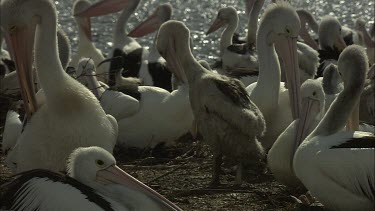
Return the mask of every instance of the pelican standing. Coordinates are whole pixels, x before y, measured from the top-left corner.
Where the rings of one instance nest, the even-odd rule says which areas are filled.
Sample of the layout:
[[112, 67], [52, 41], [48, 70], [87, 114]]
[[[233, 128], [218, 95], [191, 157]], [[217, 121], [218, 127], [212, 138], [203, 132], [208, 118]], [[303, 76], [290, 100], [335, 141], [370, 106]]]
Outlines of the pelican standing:
[[5, 209], [20, 210], [38, 210], [42, 211], [57, 210], [112, 210], [116, 211], [125, 210], [171, 210], [178, 211], [183, 210], [152, 189], [125, 172], [117, 166], [115, 158], [107, 151], [99, 147], [82, 147], [74, 150], [71, 154], [67, 162], [68, 176], [46, 170], [38, 169], [25, 172], [15, 176], [14, 180], [2, 186], [4, 193], [0, 200], [1, 208]]
[[[257, 46], [259, 62], [259, 74], [258, 81], [248, 86], [246, 89], [249, 94], [251, 99], [261, 111], [266, 121], [267, 127], [267, 131], [260, 141], [265, 149], [270, 149], [272, 145], [276, 140], [280, 133], [291, 123], [293, 119], [299, 118], [301, 110], [300, 88], [297, 53], [297, 37], [299, 33], [300, 25], [299, 19], [295, 10], [287, 2], [279, 2], [276, 4], [271, 4], [266, 10], [260, 23], [257, 36]], [[281, 74], [279, 61], [275, 49], [275, 45], [278, 50], [280, 56], [284, 63], [286, 77], [288, 84], [288, 89], [285, 89], [284, 83], [280, 83]]]
[[[111, 153], [116, 142], [117, 134], [117, 122], [112, 116], [106, 115], [94, 95], [88, 89], [65, 73], [58, 56], [57, 41], [57, 16], [54, 4], [48, 0], [36, 0], [31, 2], [26, 0], [6, 0], [1, 2], [1, 26], [5, 33], [8, 45], [12, 50], [21, 84], [21, 92], [25, 106], [25, 110], [29, 120], [19, 138], [16, 146], [17, 152], [17, 172], [38, 168], [42, 168], [54, 171], [63, 171], [65, 167], [65, 162], [71, 151], [78, 147], [85, 146], [100, 146]], [[38, 73], [39, 80], [45, 96], [45, 104], [37, 109], [35, 95], [33, 90], [32, 67], [32, 55], [33, 49], [35, 67]]]
[[238, 80], [229, 78], [212, 72], [204, 68], [195, 59], [190, 50], [190, 31], [183, 23], [176, 21], [168, 21], [160, 27], [158, 36], [157, 45], [160, 54], [166, 59], [168, 63], [175, 72], [176, 77], [183, 81], [187, 81], [189, 85], [190, 100], [195, 119], [197, 123], [198, 130], [213, 149], [214, 157], [212, 185], [216, 185], [220, 182], [219, 177], [220, 167], [222, 160], [222, 155], [226, 155], [236, 160], [238, 165], [236, 179], [236, 183], [240, 184], [242, 181], [242, 163], [252, 163], [259, 164], [260, 159], [264, 157], [264, 152], [256, 137], [263, 135], [265, 128], [265, 123], [262, 115], [258, 108], [252, 103], [243, 86]]
[[310, 192], [314, 196], [329, 209], [336, 210], [361, 210], [368, 211], [373, 210], [375, 203], [374, 193], [375, 181], [375, 160], [373, 159], [375, 155], [375, 137], [373, 133], [369, 133], [356, 131], [346, 132], [342, 131], [348, 119], [358, 103], [363, 88], [368, 67], [368, 63], [364, 49], [358, 46], [353, 45], [346, 48], [340, 56], [338, 63], [338, 68], [342, 76], [344, 83], [344, 89], [332, 104], [324, 117], [318, 125], [313, 131], [302, 143], [297, 150], [294, 159], [293, 167], [296, 175]]

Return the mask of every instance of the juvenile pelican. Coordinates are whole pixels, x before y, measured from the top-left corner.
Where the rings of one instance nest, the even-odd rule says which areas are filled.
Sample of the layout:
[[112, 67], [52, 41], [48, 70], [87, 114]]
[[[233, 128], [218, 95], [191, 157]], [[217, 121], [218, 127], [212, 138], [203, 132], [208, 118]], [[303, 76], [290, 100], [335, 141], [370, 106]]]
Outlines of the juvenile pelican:
[[263, 134], [265, 129], [265, 124], [263, 116], [257, 107], [251, 101], [244, 87], [238, 80], [229, 78], [212, 72], [203, 67], [193, 56], [190, 49], [190, 31], [183, 23], [176, 21], [168, 21], [160, 27], [158, 36], [157, 45], [160, 54], [166, 59], [168, 63], [175, 72], [176, 77], [183, 81], [187, 81], [189, 85], [190, 100], [195, 119], [197, 123], [198, 130], [206, 141], [211, 145], [214, 155], [213, 177], [211, 184], [216, 185], [220, 182], [219, 179], [220, 166], [222, 161], [222, 154], [235, 159], [238, 165], [237, 172], [236, 183], [242, 183], [242, 163], [253, 163], [258, 164], [264, 155], [263, 149], [256, 138]]

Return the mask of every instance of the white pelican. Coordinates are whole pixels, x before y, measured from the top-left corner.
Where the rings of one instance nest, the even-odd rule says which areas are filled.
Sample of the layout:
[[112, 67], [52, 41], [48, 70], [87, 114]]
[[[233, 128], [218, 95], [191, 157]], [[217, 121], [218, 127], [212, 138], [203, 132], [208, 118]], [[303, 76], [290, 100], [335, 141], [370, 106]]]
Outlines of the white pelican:
[[[296, 145], [296, 137], [299, 136], [303, 139], [314, 129], [321, 119], [324, 114], [324, 92], [321, 84], [319, 81], [310, 79], [302, 84], [301, 89], [302, 104], [303, 109], [302, 118], [295, 120], [282, 132], [269, 151], [267, 157], [268, 162], [267, 163], [269, 168], [278, 182], [279, 182], [290, 187], [299, 187], [303, 186], [295, 175], [293, 168], [293, 160], [294, 154], [298, 145]], [[299, 127], [303, 127], [301, 134], [297, 134]]]
[[[111, 116], [105, 114], [98, 101], [92, 93], [81, 84], [66, 74], [59, 61], [56, 36], [57, 26], [57, 16], [54, 4], [48, 0], [35, 0], [31, 2], [26, 0], [6, 0], [1, 3], [2, 18], [1, 25], [7, 38], [7, 43], [13, 54], [21, 84], [21, 91], [24, 102], [26, 113], [29, 119], [17, 143], [17, 172], [38, 168], [42, 168], [57, 171], [65, 170], [65, 161], [73, 149], [83, 146], [99, 146], [111, 152], [116, 142], [117, 132], [117, 121]], [[32, 80], [32, 54], [34, 50], [34, 61], [38, 74], [39, 80], [45, 96], [45, 104], [37, 109]]]
[[[145, 83], [145, 85], [151, 85], [165, 89], [168, 91], [172, 91], [172, 77], [171, 73], [167, 68], [166, 62], [164, 58], [160, 56], [160, 55], [156, 48], [156, 35], [148, 57], [148, 67], [149, 73], [152, 79], [152, 84]], [[158, 6], [154, 12], [144, 21], [136, 27], [130, 32], [129, 32], [128, 36], [133, 37], [141, 37], [154, 32], [158, 30], [161, 24], [171, 19], [173, 9], [170, 3], [166, 3]]]
[[322, 83], [323, 89], [325, 93], [325, 111], [328, 111], [328, 109], [332, 103], [343, 89], [343, 83], [341, 77], [338, 72], [337, 65], [333, 64], [330, 64], [324, 69], [323, 74]]
[[[260, 141], [265, 149], [270, 149], [272, 145], [276, 140], [280, 133], [291, 123], [293, 119], [299, 118], [301, 112], [300, 89], [297, 53], [297, 38], [300, 28], [300, 24], [298, 16], [295, 10], [287, 2], [279, 2], [276, 4], [271, 4], [265, 12], [260, 23], [257, 36], [257, 46], [259, 62], [259, 76], [257, 82], [250, 85], [246, 89], [249, 94], [252, 101], [258, 106], [265, 118], [267, 126], [267, 130], [264, 137], [261, 138]], [[284, 83], [280, 83], [281, 74], [279, 61], [274, 46], [278, 49], [279, 55], [284, 63], [287, 82], [289, 88], [285, 89]]]
[[15, 176], [14, 180], [2, 186], [2, 189], [5, 193], [0, 201], [3, 209], [20, 210], [38, 210], [42, 211], [57, 210], [111, 210], [115, 211], [138, 210], [171, 210], [178, 211], [183, 210], [155, 191], [127, 173], [117, 166], [115, 158], [107, 151], [99, 147], [76, 148], [71, 154], [67, 164], [68, 176], [46, 170], [38, 169], [25, 172]]
[[256, 54], [247, 52], [245, 45], [232, 44], [232, 38], [235, 31], [238, 25], [239, 20], [237, 12], [235, 8], [231, 7], [226, 7], [219, 10], [216, 18], [214, 22], [209, 29], [206, 34], [207, 35], [219, 29], [224, 26], [226, 27], [222, 34], [220, 42], [220, 56], [222, 60], [223, 66], [223, 70], [241, 72], [250, 72], [257, 71], [258, 67], [258, 63]]
[[[122, 10], [114, 28], [114, 34], [112, 50], [111, 54], [111, 58], [118, 56], [122, 54], [124, 55], [125, 62], [123, 64], [126, 71], [122, 72], [124, 77], [137, 77], [142, 78], [143, 84], [152, 85], [152, 79], [148, 71], [147, 62], [147, 58], [149, 54], [148, 50], [140, 45], [134, 38], [127, 36], [127, 32], [125, 28], [128, 20], [131, 15], [135, 10], [139, 4], [140, 0], [101, 0], [87, 8], [79, 13], [75, 14], [75, 16], [88, 18], [90, 17], [107, 15]], [[111, 63], [109, 69], [114, 69], [117, 64]]]
[[257, 107], [250, 100], [243, 85], [238, 80], [229, 78], [212, 72], [201, 66], [195, 59], [190, 50], [190, 31], [182, 22], [174, 21], [169, 21], [160, 26], [157, 42], [157, 47], [161, 55], [166, 59], [168, 63], [175, 72], [176, 77], [183, 81], [187, 81], [189, 85], [190, 100], [195, 119], [197, 123], [198, 130], [206, 141], [210, 144], [214, 153], [213, 176], [211, 184], [216, 185], [220, 182], [219, 178], [222, 155], [225, 155], [235, 159], [238, 165], [237, 170], [236, 183], [241, 184], [242, 180], [242, 163], [253, 163], [258, 164], [265, 154], [257, 138], [263, 134], [265, 129], [265, 124], [263, 116]]
[[[105, 59], [102, 53], [99, 49], [95, 47], [94, 43], [92, 42], [91, 31], [91, 22], [90, 17], [84, 17], [74, 16], [75, 21], [78, 26], [78, 45], [77, 54], [73, 56], [70, 65], [76, 68], [78, 67], [78, 64], [81, 58], [91, 58], [94, 62], [96, 66]], [[74, 2], [73, 9], [73, 14], [77, 14], [82, 11], [86, 10], [92, 4], [87, 0], [78, 0]], [[110, 64], [106, 63], [99, 66], [96, 72], [98, 76], [99, 81], [106, 83], [108, 76], [109, 65]], [[82, 83], [84, 79], [83, 77], [77, 79]]]
[[333, 103], [322, 120], [309, 136], [304, 140], [295, 153], [293, 166], [296, 175], [305, 186], [311, 193], [315, 197], [328, 209], [333, 210], [358, 210], [369, 211], [374, 209], [375, 203], [374, 193], [375, 181], [375, 137], [373, 133], [369, 133], [356, 131], [346, 132], [342, 131], [347, 121], [357, 104], [363, 88], [368, 67], [368, 63], [364, 49], [358, 46], [353, 45], [346, 48], [340, 56], [338, 63], [338, 68], [342, 76], [344, 83], [344, 89]]
[[80, 72], [84, 72], [85, 77], [89, 88], [99, 100], [101, 105], [106, 113], [112, 115], [116, 120], [120, 120], [124, 118], [134, 115], [139, 109], [139, 102], [134, 98], [130, 96], [114, 90], [109, 90], [109, 87], [104, 84], [100, 84], [100, 83], [97, 79], [95, 68], [96, 68], [93, 60], [86, 58], [82, 58], [79, 63], [78, 68]]

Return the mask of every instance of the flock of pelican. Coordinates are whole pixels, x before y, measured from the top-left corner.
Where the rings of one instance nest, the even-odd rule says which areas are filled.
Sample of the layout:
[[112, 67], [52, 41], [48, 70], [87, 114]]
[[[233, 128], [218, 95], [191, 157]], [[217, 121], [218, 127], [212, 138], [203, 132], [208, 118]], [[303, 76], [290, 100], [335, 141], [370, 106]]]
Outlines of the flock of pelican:
[[[194, 139], [201, 133], [203, 143], [208, 143], [213, 153], [212, 187], [220, 184], [220, 174], [223, 157], [234, 160], [237, 165], [235, 184], [242, 184], [243, 168], [262, 168], [266, 165], [277, 181], [289, 187], [304, 187], [319, 201], [331, 210], [373, 210], [375, 205], [375, 108], [374, 25], [369, 33], [363, 20], [357, 20], [355, 30], [342, 26], [337, 18], [332, 16], [321, 17], [320, 23], [306, 10], [293, 8], [288, 2], [274, 1], [260, 14], [266, 0], [245, 0], [246, 13], [248, 17], [247, 36], [242, 38], [235, 34], [238, 24], [238, 13], [234, 7], [221, 8], [206, 34], [225, 28], [220, 39], [220, 53], [218, 61], [212, 65], [203, 60], [198, 61], [193, 54], [190, 31], [183, 22], [172, 20], [173, 7], [168, 3], [159, 5], [149, 17], [129, 32], [126, 28], [128, 20], [138, 7], [140, 0], [100, 0], [94, 4], [86, 0], [74, 1], [72, 12], [78, 27], [78, 48], [75, 55], [71, 56], [69, 37], [58, 27], [56, 6], [49, 0], [3, 0], [0, 5], [1, 15], [1, 45], [4, 37], [9, 53], [2, 47], [0, 69], [0, 93], [10, 95], [19, 94], [22, 98], [25, 116], [22, 121], [16, 111], [9, 110], [4, 128], [2, 148], [7, 166], [16, 174], [12, 180], [2, 186], [0, 208], [15, 210], [183, 210], [164, 197], [117, 167], [113, 154], [114, 147], [152, 148], [161, 143], [171, 144], [184, 134], [191, 133]], [[116, 12], [121, 12], [113, 29], [113, 48], [107, 59], [96, 46], [91, 37], [91, 17], [107, 15]], [[135, 39], [155, 32], [154, 43], [149, 49], [141, 46]]]

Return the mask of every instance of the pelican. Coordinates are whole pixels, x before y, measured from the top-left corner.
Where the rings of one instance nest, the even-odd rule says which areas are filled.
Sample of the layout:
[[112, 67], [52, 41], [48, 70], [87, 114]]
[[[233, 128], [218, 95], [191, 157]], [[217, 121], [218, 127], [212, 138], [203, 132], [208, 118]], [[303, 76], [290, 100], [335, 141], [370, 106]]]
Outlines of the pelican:
[[92, 59], [86, 58], [82, 58], [79, 63], [78, 68], [80, 72], [84, 72], [85, 78], [87, 82], [89, 88], [99, 100], [101, 105], [106, 113], [112, 115], [116, 120], [120, 120], [131, 116], [135, 114], [140, 109], [138, 100], [130, 96], [114, 90], [110, 90], [108, 86], [100, 84], [101, 83], [97, 80], [96, 67]]
[[318, 35], [319, 25], [318, 23], [309, 11], [302, 9], [297, 9], [297, 13], [300, 19], [301, 23], [300, 37], [303, 39], [304, 43], [305, 43], [315, 50], [317, 50], [319, 49], [319, 45], [317, 43], [311, 36], [308, 31], [307, 26], [308, 26]]
[[[48, 0], [35, 0], [31, 2], [26, 0], [6, 0], [1, 3], [2, 14], [1, 19], [1, 26], [7, 38], [8, 45], [12, 50], [21, 84], [21, 91], [26, 113], [29, 119], [15, 146], [17, 153], [17, 173], [37, 168], [42, 168], [54, 171], [65, 171], [65, 161], [73, 149], [83, 146], [100, 146], [111, 153], [116, 142], [117, 134], [117, 122], [112, 116], [106, 115], [95, 96], [88, 89], [65, 73], [58, 56], [57, 41], [57, 16], [54, 4]], [[32, 80], [32, 54], [34, 50], [34, 61], [41, 87], [44, 91], [45, 101], [43, 106], [37, 109]]]
[[302, 184], [294, 174], [293, 165], [293, 158], [296, 148], [295, 139], [297, 135], [298, 127], [303, 127], [302, 138], [304, 138], [314, 129], [321, 119], [324, 114], [324, 92], [321, 84], [319, 81], [309, 79], [302, 84], [301, 89], [302, 107], [304, 108], [301, 119], [294, 120], [279, 136], [267, 154], [268, 166], [276, 179], [279, 182], [290, 187], [302, 187]]
[[115, 158], [107, 151], [99, 147], [94, 147], [79, 148], [75, 149], [71, 154], [67, 162], [68, 176], [62, 174], [40, 169], [24, 172], [14, 177], [14, 180], [2, 186], [2, 188], [5, 192], [0, 201], [3, 209], [21, 210], [38, 210], [42, 211], [55, 210], [162, 210], [171, 210], [178, 211], [183, 210], [155, 191], [127, 173], [117, 166]]
[[[118, 56], [122, 53], [125, 55], [124, 69], [128, 71], [123, 72], [123, 77], [137, 77], [142, 78], [145, 84], [149, 84], [152, 82], [151, 77], [148, 72], [147, 65], [147, 60], [149, 53], [147, 49], [142, 47], [134, 38], [127, 36], [127, 32], [125, 28], [128, 20], [131, 15], [135, 10], [139, 4], [140, 0], [101, 0], [85, 9], [74, 15], [82, 18], [88, 18], [97, 16], [101, 16], [113, 13], [122, 10], [114, 28], [114, 33], [112, 51], [110, 55], [111, 58]], [[112, 69], [117, 65], [111, 62], [109, 69], [110, 71]]]
[[169, 92], [162, 88], [150, 86], [140, 86], [135, 89], [128, 87], [128, 82], [118, 74], [121, 79], [117, 79], [117, 83], [114, 87], [114, 89], [137, 99], [139, 103], [139, 110], [133, 115], [126, 118], [118, 119], [119, 131], [118, 144], [128, 147], [147, 148], [154, 148], [157, 144], [162, 143], [170, 144], [172, 143], [181, 136], [189, 132], [193, 125], [193, 115], [189, 99], [189, 86], [185, 83], [181, 84], [176, 90]]
[[246, 162], [254, 163], [258, 164], [260, 159], [264, 157], [264, 152], [257, 138], [263, 134], [265, 129], [265, 123], [262, 115], [258, 108], [252, 103], [243, 86], [238, 80], [229, 78], [212, 72], [203, 67], [195, 59], [190, 50], [190, 31], [182, 22], [174, 21], [169, 21], [160, 26], [157, 42], [157, 48], [160, 53], [175, 72], [176, 77], [183, 81], [187, 81], [189, 85], [190, 101], [199, 132], [203, 135], [204, 140], [208, 142], [213, 149], [214, 154], [213, 175], [211, 184], [216, 185], [220, 183], [219, 176], [222, 155], [227, 155], [236, 160], [238, 165], [236, 179], [236, 183], [241, 184], [242, 170], [242, 164]]
[[305, 186], [311, 193], [315, 197], [328, 209], [333, 210], [373, 210], [374, 206], [375, 169], [375, 137], [373, 133], [369, 133], [357, 131], [352, 131], [348, 132], [342, 131], [346, 122], [355, 108], [362, 92], [368, 67], [368, 63], [364, 49], [356, 45], [352, 45], [343, 50], [339, 58], [338, 67], [344, 82], [344, 89], [333, 103], [322, 120], [314, 130], [303, 141], [295, 153], [293, 167], [296, 175]]
[[[78, 47], [77, 54], [73, 56], [70, 66], [77, 68], [79, 62], [81, 58], [90, 58], [94, 61], [95, 65], [99, 65], [105, 58], [100, 50], [96, 48], [92, 41], [91, 32], [91, 21], [89, 17], [84, 17], [74, 16], [75, 21], [78, 26]], [[87, 0], [78, 0], [74, 2], [73, 9], [73, 14], [77, 14], [86, 9], [90, 7], [91, 3]], [[106, 83], [107, 81], [107, 76], [109, 68], [109, 63], [104, 64], [99, 66], [96, 72], [98, 76], [99, 81]], [[81, 83], [85, 79], [80, 79], [79, 79]]]
[[233, 35], [238, 25], [239, 20], [236, 9], [232, 7], [228, 7], [222, 8], [218, 11], [218, 14], [214, 22], [209, 29], [206, 34], [207, 35], [219, 29], [224, 26], [226, 27], [222, 34], [220, 42], [220, 54], [222, 61], [223, 65], [223, 69], [228, 71], [245, 72], [252, 72], [258, 70], [258, 63], [256, 54], [247, 52], [245, 45], [232, 45], [232, 39]]
[[370, 34], [369, 33], [366, 29], [364, 20], [360, 19], [359, 18], [356, 22], [356, 29], [363, 34], [364, 39], [364, 43], [366, 47], [366, 51], [369, 59], [369, 63], [370, 65], [374, 64], [375, 60], [375, 40], [371, 38]]
[[[293, 119], [299, 118], [301, 110], [300, 87], [297, 54], [297, 37], [299, 33], [300, 23], [297, 13], [287, 2], [279, 2], [276, 4], [271, 4], [266, 10], [260, 23], [257, 35], [257, 46], [259, 62], [259, 74], [258, 81], [248, 86], [246, 89], [250, 96], [250, 98], [262, 112], [265, 118], [267, 125], [267, 131], [260, 141], [265, 149], [270, 149], [272, 145], [276, 140], [280, 133], [291, 123]], [[281, 74], [279, 61], [275, 49], [275, 45], [278, 50], [280, 57], [284, 63], [287, 82], [289, 88], [285, 89], [284, 83], [280, 83]]]
[[[160, 56], [156, 48], [156, 35], [155, 40], [153, 45], [152, 45], [148, 59], [148, 66], [149, 74], [152, 79], [152, 83], [143, 83], [146, 85], [151, 85], [159, 87], [167, 90], [168, 91], [172, 91], [172, 83], [171, 81], [172, 77], [171, 73], [167, 68], [166, 62], [164, 58]], [[171, 19], [173, 9], [170, 3], [166, 3], [158, 6], [154, 12], [144, 21], [132, 30], [127, 36], [134, 37], [141, 37], [154, 32], [158, 30], [161, 24]]]
[[325, 111], [328, 111], [328, 109], [341, 91], [344, 89], [341, 77], [338, 72], [337, 65], [333, 64], [329, 64], [325, 69], [323, 72], [323, 77], [322, 81], [323, 89], [325, 93]]

